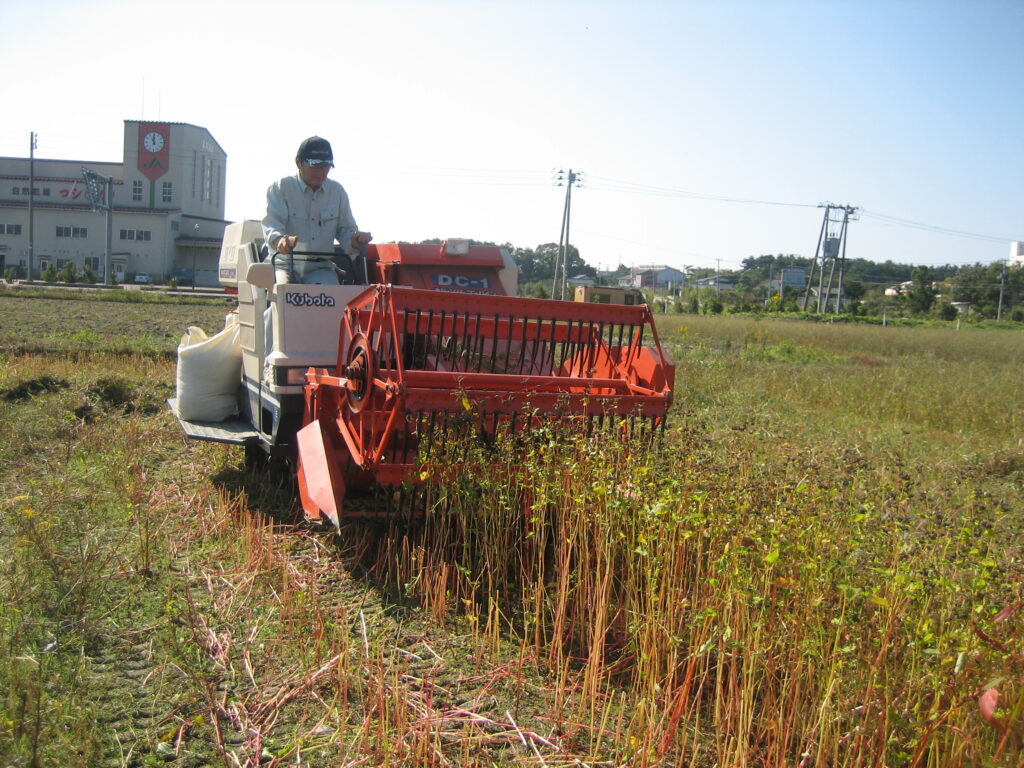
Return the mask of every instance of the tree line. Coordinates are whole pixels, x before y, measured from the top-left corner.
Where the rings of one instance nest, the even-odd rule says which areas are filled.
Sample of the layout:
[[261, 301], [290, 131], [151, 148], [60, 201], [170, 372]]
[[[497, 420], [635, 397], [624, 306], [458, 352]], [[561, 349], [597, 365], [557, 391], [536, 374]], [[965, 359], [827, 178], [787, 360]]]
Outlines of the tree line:
[[[1024, 267], [1008, 267], [1002, 262], [988, 264], [925, 266], [855, 258], [843, 262], [843, 305], [847, 312], [866, 314], [906, 314], [918, 316], [934, 315], [950, 319], [958, 315], [954, 302], [969, 305], [969, 312], [980, 317], [1024, 319]], [[792, 254], [767, 254], [743, 258], [740, 269], [719, 273], [735, 282], [735, 288], [726, 291], [690, 287], [697, 279], [716, 274], [712, 268], [682, 267], [688, 277], [685, 285], [673, 287], [673, 296], [660, 298], [661, 305], [674, 307], [679, 311], [743, 311], [764, 309], [795, 312], [803, 309], [804, 289], [788, 288], [781, 292], [769, 287], [772, 280], [779, 280], [783, 269], [803, 269], [805, 277], [810, 275], [813, 259]], [[544, 243], [532, 248], [472, 240], [473, 244], [497, 246], [507, 249], [518, 265], [520, 293], [524, 295], [549, 296], [559, 250], [558, 243]], [[611, 273], [600, 273], [583, 259], [575, 245], [568, 247], [568, 273], [570, 277], [587, 277], [599, 283], [614, 284], [618, 277], [629, 274], [629, 267], [621, 265]], [[435, 237], [420, 243], [441, 244], [443, 240]], [[886, 295], [886, 290], [898, 288], [895, 296]]]

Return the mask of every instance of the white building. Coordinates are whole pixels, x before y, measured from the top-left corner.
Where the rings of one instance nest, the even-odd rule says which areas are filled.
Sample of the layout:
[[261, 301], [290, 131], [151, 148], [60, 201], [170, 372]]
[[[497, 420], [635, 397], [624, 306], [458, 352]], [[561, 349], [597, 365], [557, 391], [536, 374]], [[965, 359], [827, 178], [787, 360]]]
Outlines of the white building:
[[1010, 244], [1010, 251], [1009, 266], [1024, 266], [1024, 242], [1020, 241], [1015, 241]]
[[197, 285], [218, 285], [217, 262], [224, 229], [226, 154], [206, 128], [180, 123], [125, 120], [123, 161], [105, 162], [0, 157], [0, 276], [14, 267], [16, 277], [28, 277], [31, 217], [32, 278], [38, 279], [49, 264], [59, 269], [71, 261], [79, 272], [89, 266], [102, 280], [106, 248], [106, 214], [92, 210], [82, 168], [112, 178], [112, 273], [117, 282], [131, 281], [137, 272], [147, 272], [159, 283], [176, 276], [187, 281], [195, 271]]
[[685, 273], [675, 268], [664, 265], [646, 265], [631, 268], [629, 275], [619, 278], [618, 285], [623, 287], [652, 288], [656, 287], [661, 288], [682, 286], [686, 279]]
[[806, 271], [802, 268], [796, 267], [782, 268], [777, 279], [773, 278], [767, 282], [770, 290], [777, 292], [785, 288], [802, 289], [806, 288]]

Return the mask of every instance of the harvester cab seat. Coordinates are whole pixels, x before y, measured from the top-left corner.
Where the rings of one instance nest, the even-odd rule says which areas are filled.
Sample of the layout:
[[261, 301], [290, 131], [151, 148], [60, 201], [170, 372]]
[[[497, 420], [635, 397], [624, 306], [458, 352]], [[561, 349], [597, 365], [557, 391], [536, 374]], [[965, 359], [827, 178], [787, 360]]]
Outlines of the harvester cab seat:
[[334, 248], [334, 256], [331, 260], [334, 266], [338, 276], [339, 285], [362, 285], [366, 284], [362, 277], [361, 271], [358, 271], [352, 258], [340, 246]]

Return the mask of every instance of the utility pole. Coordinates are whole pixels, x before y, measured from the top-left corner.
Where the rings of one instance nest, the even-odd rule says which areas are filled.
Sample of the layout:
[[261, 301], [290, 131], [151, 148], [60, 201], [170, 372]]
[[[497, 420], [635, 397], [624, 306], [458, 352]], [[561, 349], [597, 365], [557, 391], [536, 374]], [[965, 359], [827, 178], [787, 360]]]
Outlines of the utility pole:
[[35, 187], [34, 186], [34, 151], [37, 145], [37, 136], [34, 132], [30, 132], [30, 159], [28, 215], [29, 220], [28, 225], [28, 271], [27, 278], [30, 283], [33, 279], [34, 259], [34, 207], [33, 207]]
[[[558, 253], [556, 257], [551, 297], [554, 300], [558, 294], [564, 301], [567, 287], [567, 272], [570, 246], [569, 239], [571, 204], [571, 191], [574, 186], [581, 186], [583, 172], [575, 172], [570, 168], [567, 175], [561, 169], [556, 173], [555, 186], [566, 186], [566, 194], [563, 212], [562, 227], [560, 233]], [[559, 268], [561, 264], [561, 289], [559, 295]]]
[[1007, 272], [1006, 264], [1004, 263], [1002, 267], [1000, 278], [1000, 285], [999, 298], [997, 312], [997, 322], [1000, 322], [1002, 313], [1006, 278]]
[[192, 245], [193, 253], [193, 265], [192, 274], [191, 289], [194, 293], [196, 289], [197, 273], [197, 244], [196, 240], [198, 237], [198, 233], [200, 225], [195, 223], [193, 233], [193, 241]]

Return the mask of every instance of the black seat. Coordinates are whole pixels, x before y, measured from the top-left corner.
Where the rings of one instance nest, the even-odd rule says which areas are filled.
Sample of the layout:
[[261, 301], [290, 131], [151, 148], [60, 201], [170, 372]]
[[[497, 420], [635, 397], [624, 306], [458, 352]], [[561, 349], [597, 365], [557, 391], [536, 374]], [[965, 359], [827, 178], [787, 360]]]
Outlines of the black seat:
[[351, 258], [343, 249], [337, 246], [334, 250], [334, 255], [331, 260], [338, 273], [339, 284], [344, 285], [353, 285], [362, 284]]

